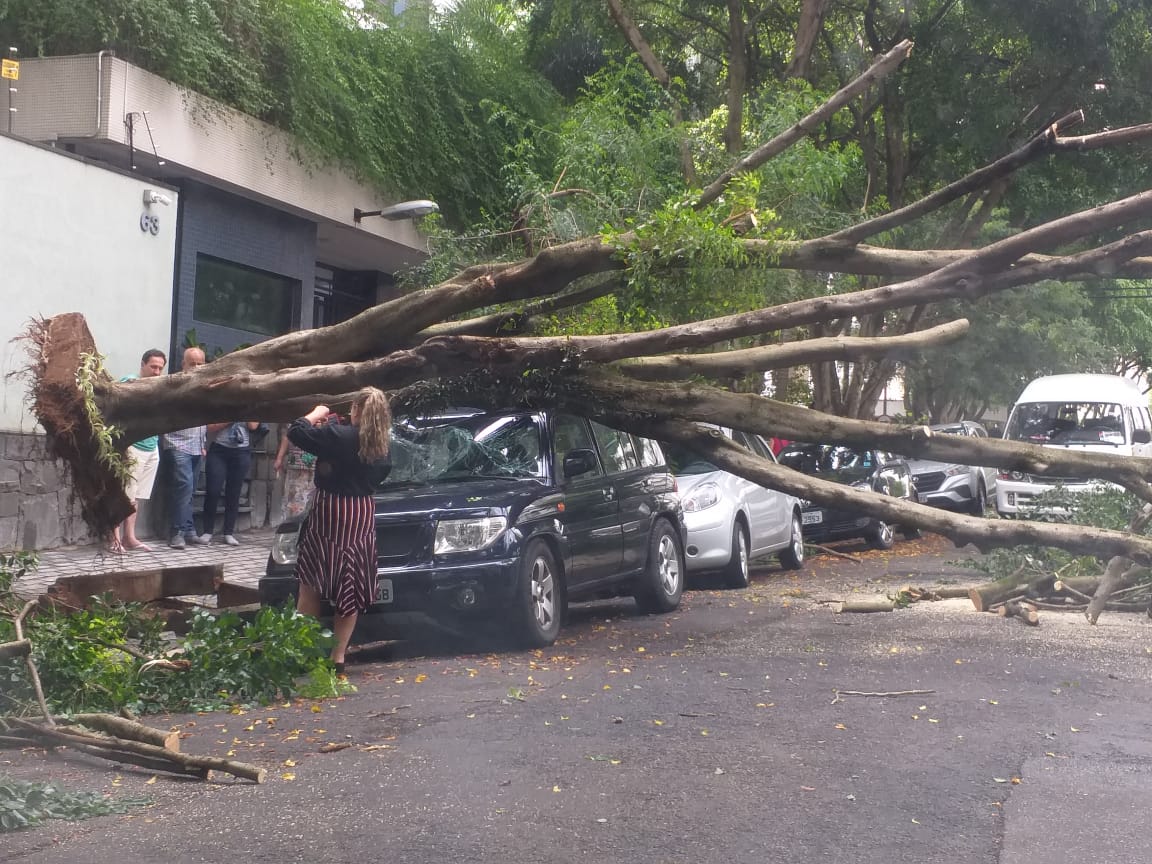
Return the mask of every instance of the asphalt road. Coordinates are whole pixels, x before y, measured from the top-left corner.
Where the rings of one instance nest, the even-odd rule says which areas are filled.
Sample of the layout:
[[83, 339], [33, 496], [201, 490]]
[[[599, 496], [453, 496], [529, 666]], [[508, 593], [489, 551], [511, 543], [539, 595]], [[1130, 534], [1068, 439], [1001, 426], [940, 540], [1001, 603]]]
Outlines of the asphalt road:
[[[359, 691], [343, 699], [227, 714], [153, 719], [183, 726], [186, 751], [233, 755], [270, 768], [268, 783], [178, 781], [98, 763], [0, 751], [0, 772], [153, 801], [130, 814], [0, 836], [0, 860], [15, 862], [364, 862], [723, 862], [729, 864], [776, 862], [1145, 862], [1152, 852], [1141, 831], [1152, 775], [1152, 622], [1132, 615], [1105, 615], [1094, 629], [1072, 614], [1045, 614], [1038, 629], [973, 611], [967, 600], [920, 604], [888, 614], [836, 615], [827, 601], [854, 593], [882, 593], [906, 582], [978, 581], [936, 537], [851, 561], [823, 556], [796, 576], [766, 564], [748, 591], [719, 591], [707, 582], [687, 594], [681, 611], [665, 618], [640, 616], [628, 600], [578, 607], [551, 651], [463, 654], [406, 645], [364, 654], [350, 674]], [[930, 689], [925, 695], [836, 696], [846, 690], [874, 693]], [[319, 753], [323, 744], [349, 744], [339, 752]]]

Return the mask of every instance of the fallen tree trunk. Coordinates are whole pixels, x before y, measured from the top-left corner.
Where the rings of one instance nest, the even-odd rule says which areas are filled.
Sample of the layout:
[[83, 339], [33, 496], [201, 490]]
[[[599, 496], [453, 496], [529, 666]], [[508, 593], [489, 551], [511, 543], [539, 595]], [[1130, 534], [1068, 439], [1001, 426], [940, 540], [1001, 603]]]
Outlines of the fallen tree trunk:
[[1093, 576], [1078, 576], [1059, 579], [1050, 574], [1027, 580], [1021, 578], [1022, 566], [1009, 576], [968, 589], [968, 595], [977, 611], [990, 611], [995, 607], [1012, 599], [1021, 597], [1038, 598], [1054, 593], [1057, 581], [1061, 584], [1061, 590], [1066, 589], [1085, 594], [1095, 590], [1099, 580]]

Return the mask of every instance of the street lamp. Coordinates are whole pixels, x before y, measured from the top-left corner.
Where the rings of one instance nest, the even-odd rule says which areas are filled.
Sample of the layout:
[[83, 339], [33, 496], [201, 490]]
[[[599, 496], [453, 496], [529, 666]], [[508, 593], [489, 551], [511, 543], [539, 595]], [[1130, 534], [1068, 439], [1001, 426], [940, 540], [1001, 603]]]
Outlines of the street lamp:
[[439, 211], [439, 207], [436, 202], [428, 200], [414, 200], [400, 203], [376, 210], [363, 210], [359, 208], [354, 208], [354, 220], [358, 225], [363, 218], [377, 216], [387, 220], [393, 220], [416, 219]]

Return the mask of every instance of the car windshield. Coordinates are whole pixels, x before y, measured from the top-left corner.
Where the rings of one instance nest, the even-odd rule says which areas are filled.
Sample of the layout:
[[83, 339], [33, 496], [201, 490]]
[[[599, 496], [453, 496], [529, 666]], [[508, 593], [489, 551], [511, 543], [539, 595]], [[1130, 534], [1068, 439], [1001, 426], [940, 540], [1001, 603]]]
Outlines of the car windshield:
[[1089, 402], [1036, 402], [1016, 404], [1008, 423], [1004, 438], [1040, 444], [1090, 444], [1123, 445], [1126, 441], [1122, 407], [1115, 403]]
[[457, 480], [502, 478], [513, 479], [545, 477], [539, 428], [534, 416], [529, 414], [498, 415], [476, 414], [465, 416], [443, 416], [424, 418], [399, 418], [394, 424], [391, 436], [391, 452], [392, 468], [385, 486], [434, 483]]
[[661, 442], [661, 448], [665, 456], [666, 462], [674, 475], [680, 476], [706, 474], [720, 470], [714, 465], [687, 448], [676, 444]]
[[871, 451], [836, 445], [800, 444], [794, 443], [785, 447], [778, 456], [778, 460], [781, 464], [806, 474], [815, 475], [838, 482], [851, 483], [869, 478], [875, 468], [874, 456]]

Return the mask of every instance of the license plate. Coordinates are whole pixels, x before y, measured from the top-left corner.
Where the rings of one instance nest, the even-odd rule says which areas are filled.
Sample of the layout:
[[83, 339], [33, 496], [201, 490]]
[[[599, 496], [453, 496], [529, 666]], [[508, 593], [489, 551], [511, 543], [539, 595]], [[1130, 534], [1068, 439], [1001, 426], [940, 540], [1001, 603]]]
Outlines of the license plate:
[[802, 524], [807, 525], [823, 523], [823, 511], [810, 511], [802, 513]]
[[393, 588], [393, 583], [391, 579], [379, 579], [377, 589], [375, 602], [385, 604], [392, 603], [394, 599]]

